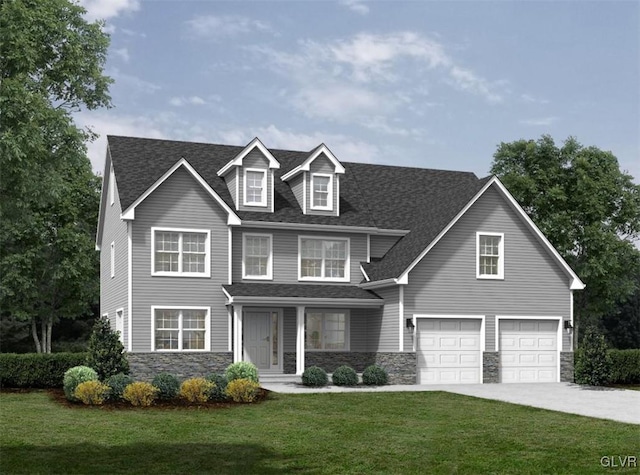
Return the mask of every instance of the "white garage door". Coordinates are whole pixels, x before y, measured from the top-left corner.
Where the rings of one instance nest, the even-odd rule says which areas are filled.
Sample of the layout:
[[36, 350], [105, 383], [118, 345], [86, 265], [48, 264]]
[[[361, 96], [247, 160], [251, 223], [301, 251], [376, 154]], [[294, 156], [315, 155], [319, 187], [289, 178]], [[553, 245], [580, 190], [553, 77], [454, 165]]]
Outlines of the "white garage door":
[[501, 319], [499, 325], [500, 375], [500, 380], [505, 383], [514, 382], [558, 382], [557, 374], [558, 342], [557, 334], [558, 326], [558, 320], [521, 320]]
[[481, 321], [477, 319], [453, 319], [419, 318], [417, 322], [417, 361], [418, 383], [426, 384], [481, 383], [481, 342], [480, 335]]

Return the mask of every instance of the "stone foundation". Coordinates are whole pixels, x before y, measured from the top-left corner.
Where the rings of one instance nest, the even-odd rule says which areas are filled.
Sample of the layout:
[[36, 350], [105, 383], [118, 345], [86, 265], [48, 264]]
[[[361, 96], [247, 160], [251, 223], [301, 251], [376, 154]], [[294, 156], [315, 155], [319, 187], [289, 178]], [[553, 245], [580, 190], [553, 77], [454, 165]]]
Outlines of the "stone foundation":
[[483, 352], [483, 383], [499, 383], [499, 352]]
[[574, 382], [574, 352], [560, 352], [560, 382]]
[[209, 352], [195, 353], [159, 353], [127, 353], [131, 375], [134, 379], [142, 381], [151, 381], [158, 373], [165, 372], [175, 375], [178, 379], [183, 380], [191, 377], [204, 376], [214, 372], [221, 373], [233, 362], [233, 353], [227, 352], [213, 353]]

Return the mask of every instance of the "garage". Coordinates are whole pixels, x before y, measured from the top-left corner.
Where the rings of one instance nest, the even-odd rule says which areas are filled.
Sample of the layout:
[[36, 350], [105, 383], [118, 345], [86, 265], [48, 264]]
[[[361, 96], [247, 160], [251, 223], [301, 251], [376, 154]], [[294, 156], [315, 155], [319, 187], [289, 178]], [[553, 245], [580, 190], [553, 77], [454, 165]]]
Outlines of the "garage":
[[499, 319], [500, 380], [504, 383], [533, 382], [558, 382], [558, 333], [559, 319]]
[[480, 383], [482, 366], [481, 349], [481, 319], [463, 318], [417, 318], [417, 337], [416, 341], [418, 384], [453, 384]]

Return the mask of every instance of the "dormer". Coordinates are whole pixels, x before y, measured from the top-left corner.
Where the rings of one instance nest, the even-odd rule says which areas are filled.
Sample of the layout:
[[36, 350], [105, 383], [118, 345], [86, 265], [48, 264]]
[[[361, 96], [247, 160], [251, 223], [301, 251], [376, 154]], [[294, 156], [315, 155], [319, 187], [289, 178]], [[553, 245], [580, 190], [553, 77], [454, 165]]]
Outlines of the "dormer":
[[339, 184], [340, 178], [345, 172], [343, 165], [336, 158], [326, 145], [322, 144], [311, 151], [307, 159], [301, 164], [282, 176], [282, 180], [288, 182], [304, 213], [311, 215], [339, 216], [340, 188]]
[[217, 172], [217, 175], [224, 178], [230, 193], [233, 198], [236, 210], [245, 211], [274, 212], [274, 176], [273, 169], [280, 169], [280, 164], [260, 140], [256, 137], [233, 159]]

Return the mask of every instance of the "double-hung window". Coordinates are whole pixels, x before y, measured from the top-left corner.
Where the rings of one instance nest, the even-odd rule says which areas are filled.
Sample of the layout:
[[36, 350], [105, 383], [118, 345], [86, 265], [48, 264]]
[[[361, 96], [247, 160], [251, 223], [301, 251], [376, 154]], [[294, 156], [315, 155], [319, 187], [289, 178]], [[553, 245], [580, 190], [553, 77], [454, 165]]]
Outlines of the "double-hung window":
[[272, 279], [272, 239], [271, 235], [263, 234], [243, 234], [243, 279]]
[[299, 237], [299, 280], [316, 280], [349, 281], [349, 246], [350, 242], [348, 238], [340, 239], [323, 239], [307, 237]]
[[333, 197], [332, 184], [333, 176], [326, 174], [312, 174], [312, 192], [311, 209], [324, 210], [332, 210], [333, 206]]
[[152, 275], [210, 277], [210, 232], [206, 230], [185, 230], [152, 228]]
[[477, 274], [477, 278], [486, 279], [504, 279], [504, 233], [486, 233], [478, 232], [476, 235], [477, 260], [476, 264]]
[[305, 346], [307, 350], [349, 350], [348, 324], [349, 316], [346, 311], [336, 310], [310, 310], [306, 312], [305, 323]]
[[166, 308], [152, 307], [154, 323], [154, 351], [193, 351], [209, 349], [209, 309], [190, 307], [182, 308], [170, 307]]
[[246, 169], [244, 173], [244, 204], [250, 206], [267, 206], [266, 193], [266, 170], [252, 169]]

